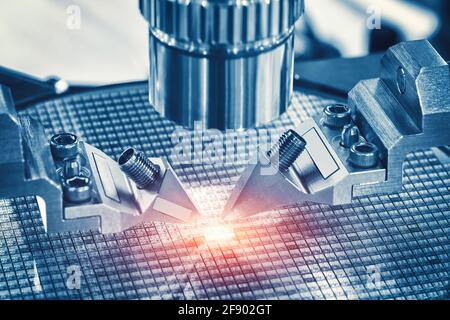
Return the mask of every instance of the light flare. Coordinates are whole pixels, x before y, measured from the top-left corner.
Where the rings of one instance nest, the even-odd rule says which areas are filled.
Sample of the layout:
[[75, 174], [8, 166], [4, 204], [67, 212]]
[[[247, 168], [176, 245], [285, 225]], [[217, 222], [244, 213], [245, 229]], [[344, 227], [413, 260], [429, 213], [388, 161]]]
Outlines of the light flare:
[[206, 242], [211, 243], [223, 243], [231, 240], [235, 238], [235, 234], [233, 229], [228, 225], [224, 225], [216, 224], [218, 225], [213, 225], [205, 226], [203, 232], [204, 237]]

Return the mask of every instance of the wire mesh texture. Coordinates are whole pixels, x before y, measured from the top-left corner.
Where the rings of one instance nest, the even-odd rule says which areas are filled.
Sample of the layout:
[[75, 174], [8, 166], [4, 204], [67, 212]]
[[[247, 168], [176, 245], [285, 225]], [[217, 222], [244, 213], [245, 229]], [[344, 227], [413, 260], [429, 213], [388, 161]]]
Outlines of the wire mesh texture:
[[[180, 225], [146, 222], [121, 233], [106, 235], [95, 232], [80, 232], [47, 235], [44, 230], [35, 197], [0, 199], [0, 299], [11, 299], [235, 299], [449, 299], [450, 292], [450, 165], [439, 162], [431, 150], [409, 154], [404, 167], [404, 186], [401, 193], [358, 198], [351, 206], [330, 206], [308, 203], [284, 208], [237, 221], [223, 223], [219, 228], [225, 228], [225, 241], [212, 241], [208, 238], [209, 222], [199, 226]], [[171, 135], [177, 127], [171, 122], [162, 118], [148, 103], [147, 87], [142, 84], [132, 84], [67, 96], [40, 103], [24, 111], [42, 122], [49, 136], [62, 131], [72, 132], [116, 159], [124, 148], [132, 146], [142, 150], [148, 156], [167, 156], [203, 215], [211, 218], [220, 213], [250, 154], [255, 151], [258, 134], [264, 129], [276, 136], [299, 121], [321, 109], [329, 100], [296, 92], [288, 113], [269, 125], [246, 133], [232, 132], [227, 133], [240, 156], [236, 161], [219, 163], [206, 159], [186, 164], [174, 156], [173, 149], [176, 143]], [[81, 274], [79, 286], [74, 288], [70, 282], [75, 269]], [[199, 132], [185, 132], [195, 139]]]

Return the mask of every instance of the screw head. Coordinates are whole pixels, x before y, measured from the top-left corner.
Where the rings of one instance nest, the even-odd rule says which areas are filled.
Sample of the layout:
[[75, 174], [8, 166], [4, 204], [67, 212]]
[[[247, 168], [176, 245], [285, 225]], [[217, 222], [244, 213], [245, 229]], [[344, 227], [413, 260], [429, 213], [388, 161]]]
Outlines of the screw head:
[[323, 124], [333, 128], [341, 128], [350, 123], [352, 119], [351, 112], [350, 108], [348, 106], [340, 104], [332, 104], [326, 106], [323, 111], [323, 119], [322, 117]]
[[51, 152], [54, 158], [58, 160], [71, 159], [75, 158], [78, 154], [78, 147], [79, 141], [77, 136], [73, 134], [69, 133], [61, 133], [53, 136], [50, 140], [50, 146]]
[[76, 203], [81, 203], [89, 201], [91, 198], [91, 181], [88, 177], [80, 176], [75, 176], [65, 180], [63, 184], [63, 194], [64, 198], [67, 202]]
[[353, 144], [350, 148], [349, 162], [355, 166], [361, 168], [370, 168], [376, 166], [378, 162], [379, 156], [379, 152], [377, 146], [371, 143], [367, 142], [360, 142]]

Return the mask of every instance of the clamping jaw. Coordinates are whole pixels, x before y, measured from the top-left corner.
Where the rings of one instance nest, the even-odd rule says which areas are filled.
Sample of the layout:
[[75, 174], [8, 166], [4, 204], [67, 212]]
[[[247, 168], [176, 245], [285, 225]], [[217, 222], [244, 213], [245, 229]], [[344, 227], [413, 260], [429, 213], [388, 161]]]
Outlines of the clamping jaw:
[[0, 145], [3, 151], [0, 155], [0, 174], [1, 178], [0, 197], [14, 197], [37, 196], [43, 223], [47, 232], [52, 233], [93, 230], [108, 233], [120, 232], [143, 221], [159, 221], [173, 223], [190, 223], [196, 220], [198, 212], [169, 163], [163, 158], [147, 158], [158, 170], [150, 184], [143, 188], [139, 186], [121, 170], [121, 166], [103, 152], [72, 135], [66, 133], [54, 136], [49, 146], [42, 126], [39, 122], [28, 116], [17, 116], [9, 90], [5, 86], [0, 86]]
[[[402, 186], [402, 167], [407, 154], [422, 149], [450, 144], [450, 67], [426, 40], [401, 43], [389, 49], [382, 60], [382, 70], [380, 78], [360, 81], [349, 93], [348, 105], [330, 105], [325, 107], [322, 114], [297, 125], [293, 130], [304, 140], [305, 148], [297, 151], [294, 157], [288, 153], [287, 132], [280, 140], [275, 149], [282, 151], [276, 160], [267, 152], [262, 153], [257, 164], [250, 165], [243, 174], [234, 189], [224, 211], [224, 215], [242, 217], [305, 201], [335, 205], [348, 204], [355, 197], [400, 191]], [[278, 164], [286, 161], [290, 160], [288, 168], [279, 169]]]

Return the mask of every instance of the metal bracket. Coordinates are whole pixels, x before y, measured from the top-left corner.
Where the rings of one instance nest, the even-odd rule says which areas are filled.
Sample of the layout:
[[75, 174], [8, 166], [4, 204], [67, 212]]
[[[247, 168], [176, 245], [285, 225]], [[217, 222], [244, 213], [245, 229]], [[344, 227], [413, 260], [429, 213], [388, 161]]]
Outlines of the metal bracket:
[[446, 62], [426, 40], [401, 43], [389, 49], [381, 61], [382, 69], [380, 78], [361, 81], [349, 93], [349, 105], [354, 112], [357, 125], [363, 135], [370, 141], [377, 145], [380, 150], [380, 158], [387, 170], [386, 181], [376, 184], [358, 187], [354, 195], [394, 192], [401, 190], [403, 162], [407, 154], [418, 150], [450, 144], [450, 68]]
[[193, 222], [198, 214], [196, 209], [171, 166], [165, 159], [148, 158], [160, 168], [157, 179], [147, 188], [141, 188], [121, 170], [119, 164], [101, 151], [69, 134], [59, 137], [60, 141], [59, 149], [50, 146], [46, 138], [42, 125], [31, 117], [25, 116], [17, 116], [9, 90], [5, 86], [0, 86], [0, 146], [3, 151], [0, 155], [0, 172], [2, 183], [0, 187], [0, 197], [8, 197], [37, 196], [44, 227], [48, 233], [92, 230], [104, 233], [112, 233], [122, 231], [143, 221], [160, 221], [174, 223], [186, 223]]
[[[286, 135], [282, 136], [275, 149], [280, 151], [276, 162], [269, 154], [263, 153], [257, 165], [250, 165], [239, 180], [225, 208], [224, 215], [245, 216], [286, 205], [307, 201], [336, 205], [349, 203], [356, 197], [374, 194], [400, 191], [402, 186], [402, 167], [407, 154], [422, 149], [450, 144], [450, 70], [448, 65], [428, 42], [424, 40], [401, 43], [389, 49], [381, 61], [381, 74], [379, 78], [361, 81], [349, 92], [348, 107], [343, 105], [330, 105], [325, 107], [322, 115], [307, 120], [299, 124], [293, 129], [307, 146], [293, 154]], [[274, 167], [287, 161], [291, 164], [286, 172], [275, 167], [274, 174], [267, 174], [267, 165]]]

